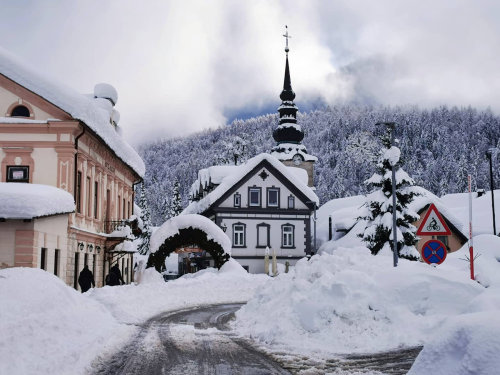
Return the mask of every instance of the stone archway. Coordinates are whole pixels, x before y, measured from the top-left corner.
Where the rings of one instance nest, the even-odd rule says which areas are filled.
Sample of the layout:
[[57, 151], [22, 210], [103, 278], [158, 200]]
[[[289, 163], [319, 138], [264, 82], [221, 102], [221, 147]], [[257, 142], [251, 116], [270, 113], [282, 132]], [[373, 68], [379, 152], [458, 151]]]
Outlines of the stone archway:
[[147, 268], [153, 267], [160, 272], [162, 267], [165, 262], [166, 257], [177, 249], [190, 245], [195, 245], [209, 253], [214, 260], [215, 267], [220, 268], [230, 257], [219, 243], [207, 238], [207, 233], [206, 233], [200, 229], [189, 227], [190, 228], [180, 229], [178, 233], [166, 239], [164, 242], [155, 253], [151, 253], [148, 259]]
[[215, 267], [219, 268], [230, 258], [231, 242], [219, 226], [209, 219], [200, 215], [189, 214], [178, 216], [170, 219], [154, 232], [150, 241], [150, 253], [146, 268], [153, 267], [160, 272], [168, 255], [180, 248], [194, 245], [210, 254], [214, 261]]

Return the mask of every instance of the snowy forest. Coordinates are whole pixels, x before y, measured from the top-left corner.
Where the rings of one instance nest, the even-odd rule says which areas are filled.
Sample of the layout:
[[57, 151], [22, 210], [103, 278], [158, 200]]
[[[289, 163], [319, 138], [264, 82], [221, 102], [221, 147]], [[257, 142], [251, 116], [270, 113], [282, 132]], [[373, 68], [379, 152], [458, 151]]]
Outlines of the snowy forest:
[[[440, 196], [448, 193], [465, 192], [467, 188], [467, 175], [472, 174], [473, 189], [489, 189], [489, 165], [485, 153], [488, 148], [500, 146], [500, 118], [488, 110], [479, 111], [473, 108], [451, 108], [444, 106], [433, 109], [422, 109], [416, 106], [400, 107], [388, 107], [340, 105], [298, 114], [298, 122], [305, 131], [304, 143], [309, 153], [319, 157], [315, 167], [315, 183], [321, 204], [334, 198], [367, 193], [364, 181], [372, 175], [381, 145], [379, 139], [384, 130], [377, 122], [394, 120], [397, 124], [396, 134], [402, 154], [402, 164], [406, 172], [421, 186]], [[241, 163], [260, 152], [269, 152], [274, 143], [271, 131], [277, 126], [278, 118], [276, 113], [243, 120], [235, 120], [229, 125], [213, 130], [208, 130], [183, 138], [159, 140], [141, 145], [139, 151], [147, 166], [147, 170], [144, 182], [153, 224], [157, 226], [170, 217], [175, 210], [172, 205], [178, 205], [178, 189], [184, 207], [188, 204], [189, 187], [196, 180], [198, 170], [212, 165]], [[500, 175], [499, 168], [494, 168], [495, 178], [498, 182]]]

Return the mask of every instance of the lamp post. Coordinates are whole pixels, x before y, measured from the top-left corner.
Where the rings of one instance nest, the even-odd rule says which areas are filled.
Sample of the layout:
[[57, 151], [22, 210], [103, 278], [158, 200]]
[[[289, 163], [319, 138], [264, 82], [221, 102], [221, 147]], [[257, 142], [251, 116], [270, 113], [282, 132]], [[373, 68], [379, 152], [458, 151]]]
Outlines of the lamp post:
[[309, 201], [305, 202], [308, 204], [312, 204], [313, 205], [314, 215], [313, 220], [314, 236], [312, 250], [308, 257], [309, 258], [316, 253], [316, 220], [317, 222], [316, 213], [316, 202], [314, 201]]
[[487, 150], [486, 154], [489, 159], [490, 175], [490, 185], [492, 204], [492, 208], [493, 228], [493, 232], [495, 236], [496, 234], [496, 225], [495, 216], [494, 195], [494, 189], [493, 176], [492, 159], [494, 154], [496, 153], [497, 149], [492, 147]]
[[[395, 165], [391, 165], [392, 175], [392, 196], [393, 204], [392, 208], [393, 224], [393, 231], [392, 229], [393, 237], [393, 263], [394, 267], [397, 267], [398, 261], [398, 251], [397, 240], [396, 205], [396, 186], [395, 169]], [[396, 122], [379, 122], [375, 125], [383, 125], [387, 127], [390, 131], [391, 135], [391, 146], [394, 146], [395, 142], [395, 130]]]

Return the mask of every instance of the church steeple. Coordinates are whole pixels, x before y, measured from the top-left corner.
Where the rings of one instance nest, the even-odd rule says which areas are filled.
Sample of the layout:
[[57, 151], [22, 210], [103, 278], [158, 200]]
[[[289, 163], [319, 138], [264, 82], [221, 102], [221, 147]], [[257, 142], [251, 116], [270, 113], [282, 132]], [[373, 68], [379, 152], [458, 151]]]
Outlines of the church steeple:
[[286, 39], [286, 48], [285, 46], [286, 58], [285, 71], [283, 89], [280, 95], [282, 102], [278, 108], [279, 116], [279, 123], [277, 127], [273, 132], [273, 137], [277, 144], [272, 149], [272, 154], [280, 160], [286, 165], [292, 165], [306, 169], [309, 176], [309, 185], [312, 186], [312, 165], [317, 159], [316, 157], [308, 154], [305, 146], [301, 143], [304, 137], [304, 133], [301, 127], [297, 122], [297, 115], [298, 107], [294, 104], [295, 94], [291, 86], [290, 70], [288, 56], [289, 49], [287, 40], [291, 37], [286, 26], [286, 33], [283, 35]]

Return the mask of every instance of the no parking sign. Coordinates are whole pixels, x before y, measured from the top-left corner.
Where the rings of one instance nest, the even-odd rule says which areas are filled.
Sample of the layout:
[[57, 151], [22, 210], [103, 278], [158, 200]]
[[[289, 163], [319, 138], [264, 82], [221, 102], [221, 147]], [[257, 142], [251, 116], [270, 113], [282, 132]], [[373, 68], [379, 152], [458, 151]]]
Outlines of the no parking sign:
[[429, 264], [441, 264], [446, 259], [447, 253], [446, 246], [441, 242], [437, 240], [429, 240], [423, 245], [422, 250], [422, 257], [425, 262]]

